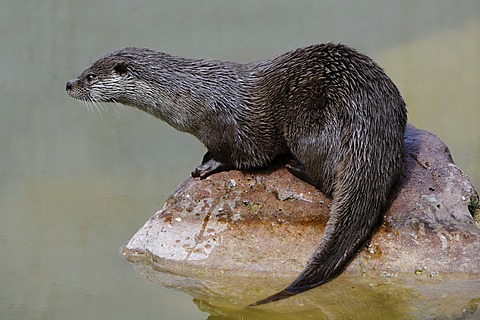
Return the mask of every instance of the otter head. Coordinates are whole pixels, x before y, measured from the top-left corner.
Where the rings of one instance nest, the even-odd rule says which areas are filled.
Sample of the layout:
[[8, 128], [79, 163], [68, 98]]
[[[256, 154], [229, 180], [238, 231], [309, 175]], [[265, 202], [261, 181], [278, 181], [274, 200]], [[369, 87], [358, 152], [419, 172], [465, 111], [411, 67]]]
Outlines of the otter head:
[[100, 59], [95, 62], [75, 79], [67, 82], [66, 87], [67, 93], [72, 97], [76, 99], [93, 102], [125, 102], [125, 89], [127, 89], [129, 81], [129, 58], [121, 55], [111, 54]]

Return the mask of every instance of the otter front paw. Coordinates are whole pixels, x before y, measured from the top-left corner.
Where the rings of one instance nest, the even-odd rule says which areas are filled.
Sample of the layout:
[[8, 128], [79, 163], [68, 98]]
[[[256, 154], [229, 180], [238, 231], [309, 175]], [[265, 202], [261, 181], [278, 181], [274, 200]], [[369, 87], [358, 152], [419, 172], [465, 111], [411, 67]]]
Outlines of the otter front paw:
[[196, 167], [192, 173], [191, 172], [192, 177], [199, 177], [200, 179], [204, 179], [213, 174], [216, 173], [224, 171], [228, 171], [234, 169], [234, 166], [230, 164], [226, 164], [218, 161], [212, 158], [212, 159], [202, 163], [200, 166]]

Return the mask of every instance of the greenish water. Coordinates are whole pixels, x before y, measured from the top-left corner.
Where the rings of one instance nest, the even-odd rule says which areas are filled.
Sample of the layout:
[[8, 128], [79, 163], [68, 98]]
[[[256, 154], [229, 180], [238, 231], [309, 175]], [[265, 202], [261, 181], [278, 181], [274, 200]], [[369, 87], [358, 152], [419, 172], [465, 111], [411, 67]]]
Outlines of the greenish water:
[[[476, 0], [447, 1], [439, 0], [411, 1], [238, 1], [91, 1], [19, 1], [2, 2], [0, 13], [0, 151], [0, 253], [0, 319], [297, 319], [317, 318], [320, 309], [304, 311], [296, 315], [273, 310], [248, 314], [210, 305], [181, 292], [165, 288], [143, 278], [119, 257], [119, 248], [161, 205], [203, 156], [204, 148], [199, 142], [136, 110], [119, 108], [89, 113], [81, 103], [67, 97], [64, 84], [104, 53], [126, 46], [142, 46], [183, 56], [246, 61], [270, 57], [294, 48], [321, 42], [344, 42], [368, 54], [382, 65], [398, 86], [408, 104], [410, 121], [415, 125], [435, 133], [449, 145], [456, 163], [468, 174], [476, 186], [480, 186], [480, 136], [478, 95], [480, 67], [480, 2]], [[327, 307], [331, 318], [342, 318], [342, 302], [331, 298]], [[366, 302], [371, 307], [382, 304], [382, 295], [371, 294]], [[401, 318], [406, 309], [399, 308], [391, 318]], [[398, 298], [402, 305], [409, 305], [409, 295]], [[369, 318], [359, 308], [358, 318]]]

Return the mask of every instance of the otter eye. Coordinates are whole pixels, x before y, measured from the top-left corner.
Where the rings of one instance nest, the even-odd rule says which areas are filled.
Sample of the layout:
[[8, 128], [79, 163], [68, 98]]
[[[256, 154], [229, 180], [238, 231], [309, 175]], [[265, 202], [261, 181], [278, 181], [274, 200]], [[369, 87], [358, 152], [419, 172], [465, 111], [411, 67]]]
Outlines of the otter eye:
[[95, 79], [95, 75], [93, 74], [88, 74], [86, 77], [87, 82], [90, 82], [94, 80]]

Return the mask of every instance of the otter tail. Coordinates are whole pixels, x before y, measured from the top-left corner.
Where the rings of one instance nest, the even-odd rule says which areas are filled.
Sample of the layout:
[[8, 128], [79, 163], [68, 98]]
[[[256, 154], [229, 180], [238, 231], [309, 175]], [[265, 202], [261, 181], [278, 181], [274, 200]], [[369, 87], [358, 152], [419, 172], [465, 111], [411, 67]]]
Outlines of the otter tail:
[[368, 173], [360, 169], [363, 173], [358, 172], [354, 175], [342, 173], [343, 177], [357, 177], [353, 179], [340, 179], [333, 196], [330, 218], [325, 229], [325, 232], [319, 245], [311, 257], [307, 265], [300, 275], [285, 289], [275, 294], [250, 305], [255, 306], [283, 299], [319, 286], [337, 277], [345, 268], [361, 247], [369, 238], [380, 221], [386, 202], [386, 196], [392, 185], [386, 181], [377, 181], [366, 185], [365, 181], [371, 180], [360, 177]]

